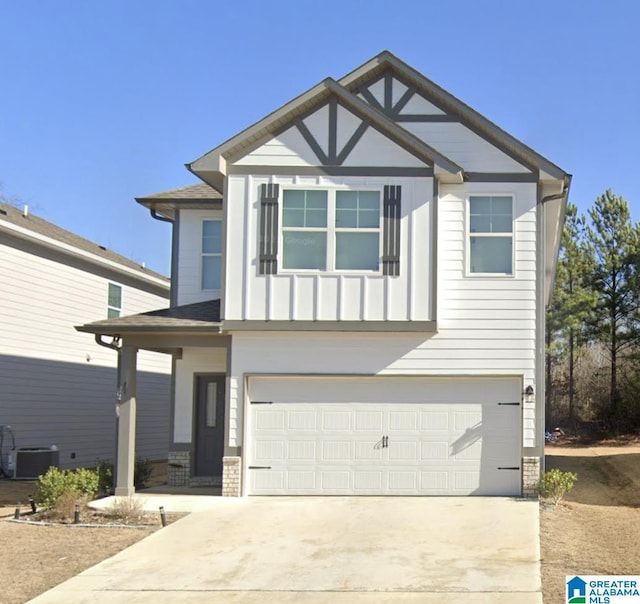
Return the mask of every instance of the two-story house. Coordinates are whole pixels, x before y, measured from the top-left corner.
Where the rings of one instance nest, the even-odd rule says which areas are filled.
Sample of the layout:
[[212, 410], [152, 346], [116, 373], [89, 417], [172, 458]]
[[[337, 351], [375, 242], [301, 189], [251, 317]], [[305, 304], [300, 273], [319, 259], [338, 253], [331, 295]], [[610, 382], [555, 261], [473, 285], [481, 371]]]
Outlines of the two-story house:
[[[531, 492], [539, 476], [544, 453], [544, 311], [550, 295], [571, 176], [386, 51], [338, 80], [327, 79], [188, 165], [204, 183], [139, 199], [157, 217], [173, 222], [172, 307], [166, 310], [83, 326], [83, 330], [122, 337], [129, 380], [135, 371], [135, 349], [150, 348], [174, 355], [171, 439], [169, 449], [171, 484], [221, 480], [224, 495], [312, 494], [355, 495], [518, 495]], [[128, 468], [135, 442], [121, 421], [122, 463], [118, 493], [132, 491]], [[122, 407], [130, 422], [135, 421], [135, 390], [128, 388]]]
[[[49, 222], [28, 209], [0, 202], [0, 424], [1, 466], [7, 474], [24, 478], [36, 476], [54, 459], [63, 468], [95, 465], [98, 460], [113, 459], [115, 453], [117, 382], [117, 355], [109, 338], [97, 341], [77, 332], [73, 326], [99, 317], [114, 318], [168, 304], [170, 285], [167, 278], [107, 248]], [[171, 362], [166, 355], [143, 350], [139, 359], [139, 419], [137, 433], [138, 455], [152, 459], [166, 459], [171, 376]], [[54, 457], [40, 454], [53, 446], [58, 451]]]

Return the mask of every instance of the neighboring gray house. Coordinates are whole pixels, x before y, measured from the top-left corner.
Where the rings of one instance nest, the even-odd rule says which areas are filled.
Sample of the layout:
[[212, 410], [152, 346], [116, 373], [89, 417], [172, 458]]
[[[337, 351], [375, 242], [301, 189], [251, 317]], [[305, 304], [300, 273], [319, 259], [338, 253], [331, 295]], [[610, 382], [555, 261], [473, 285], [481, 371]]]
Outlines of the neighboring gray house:
[[[129, 423], [135, 420], [135, 350], [162, 350], [173, 355], [174, 373], [169, 469], [170, 485], [222, 481], [224, 495], [516, 495], [533, 492], [544, 458], [544, 316], [551, 293], [571, 176], [386, 51], [339, 80], [328, 78], [187, 166], [205, 183], [139, 199], [155, 216], [173, 222], [172, 308], [81, 326], [84, 331], [122, 337], [125, 388], [122, 410]], [[135, 450], [134, 434], [122, 422], [118, 495], [133, 492], [129, 466]]]
[[[11, 426], [18, 448], [58, 447], [61, 467], [91, 466], [99, 459], [114, 459], [117, 382], [117, 351], [102, 346], [73, 328], [79, 323], [140, 312], [168, 304], [170, 280], [97, 244], [93, 243], [12, 205], [0, 203], [0, 386], [0, 425]], [[165, 355], [143, 350], [139, 356], [139, 397], [137, 431], [138, 455], [154, 459], [167, 459], [171, 362]], [[8, 433], [4, 445], [5, 460], [10, 443]]]

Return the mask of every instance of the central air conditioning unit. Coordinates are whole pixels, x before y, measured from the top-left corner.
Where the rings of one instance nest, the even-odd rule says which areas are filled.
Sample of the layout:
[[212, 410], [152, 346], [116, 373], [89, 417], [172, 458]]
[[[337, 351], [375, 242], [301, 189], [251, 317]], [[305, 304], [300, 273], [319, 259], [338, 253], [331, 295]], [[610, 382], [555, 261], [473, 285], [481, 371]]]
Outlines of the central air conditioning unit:
[[59, 467], [59, 451], [46, 448], [21, 448], [14, 451], [14, 473], [13, 478], [20, 480], [33, 480], [46, 473], [51, 466]]

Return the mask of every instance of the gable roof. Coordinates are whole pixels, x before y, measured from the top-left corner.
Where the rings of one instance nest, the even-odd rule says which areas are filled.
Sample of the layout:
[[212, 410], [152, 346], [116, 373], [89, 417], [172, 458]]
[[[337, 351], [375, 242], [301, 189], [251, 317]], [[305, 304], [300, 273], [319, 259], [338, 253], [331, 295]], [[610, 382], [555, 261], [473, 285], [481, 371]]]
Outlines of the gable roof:
[[124, 273], [128, 276], [147, 283], [168, 292], [169, 288], [169, 279], [163, 275], [152, 270], [100, 245], [62, 228], [32, 213], [0, 201], [0, 230], [19, 238], [29, 240], [43, 247], [55, 250], [64, 254], [79, 257], [91, 263], [109, 268]]
[[556, 179], [564, 179], [567, 175], [563, 170], [504, 130], [412, 67], [398, 58], [389, 51], [385, 50], [339, 80], [340, 84], [352, 92], [356, 92], [363, 84], [374, 81], [389, 70], [408, 81], [429, 98], [436, 100], [438, 104], [449, 112], [458, 116], [463, 123], [500, 148], [506, 148], [514, 153], [520, 161], [531, 164]]
[[361, 118], [368, 120], [373, 127], [426, 163], [461, 180], [463, 171], [461, 167], [443, 154], [400, 126], [381, 112], [360, 99], [335, 80], [331, 78], [327, 78], [320, 83], [267, 116], [192, 162], [185, 165], [188, 169], [207, 182], [221, 189], [227, 161], [245, 155], [292, 125], [295, 119], [307, 116], [334, 95], [346, 107]]

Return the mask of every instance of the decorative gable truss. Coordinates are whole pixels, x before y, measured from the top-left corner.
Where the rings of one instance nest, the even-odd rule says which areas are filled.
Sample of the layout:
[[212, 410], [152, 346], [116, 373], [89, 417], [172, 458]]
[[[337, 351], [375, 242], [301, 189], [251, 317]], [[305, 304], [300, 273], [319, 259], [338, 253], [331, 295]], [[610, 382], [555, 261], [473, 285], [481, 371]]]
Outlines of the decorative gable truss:
[[403, 75], [388, 69], [382, 73], [353, 87], [352, 92], [420, 139], [430, 144], [464, 168], [466, 181], [495, 181], [538, 182], [538, 169], [534, 163], [523, 157], [498, 140], [491, 140], [460, 112], [443, 102], [425, 88], [411, 82]]
[[322, 85], [330, 93], [327, 97], [319, 93], [314, 104], [303, 112], [295, 114], [284, 124], [249, 152], [244, 148], [238, 157], [229, 157], [228, 162], [232, 164], [230, 172], [250, 172], [253, 167], [270, 166], [282, 168], [289, 166], [315, 166], [323, 173], [334, 175], [345, 175], [353, 172], [352, 168], [359, 168], [358, 173], [363, 175], [372, 168], [378, 176], [386, 174], [378, 168], [393, 168], [389, 173], [417, 176], [431, 176], [437, 171], [449, 173], [451, 178], [461, 181], [461, 168], [431, 146], [402, 128], [363, 100], [349, 93], [333, 80], [325, 80]]

